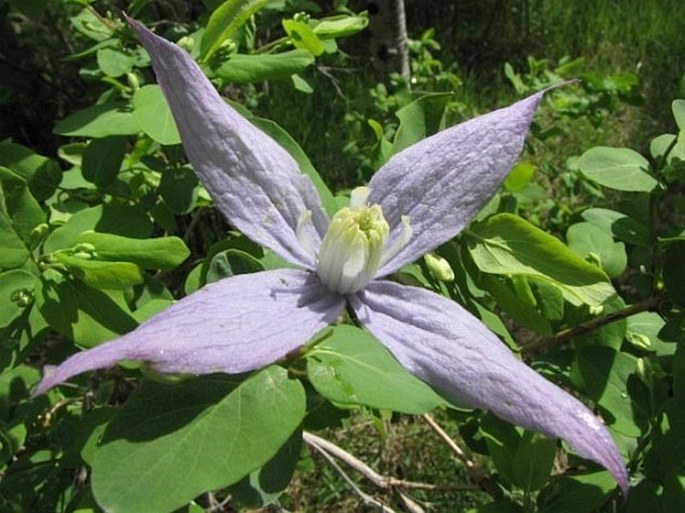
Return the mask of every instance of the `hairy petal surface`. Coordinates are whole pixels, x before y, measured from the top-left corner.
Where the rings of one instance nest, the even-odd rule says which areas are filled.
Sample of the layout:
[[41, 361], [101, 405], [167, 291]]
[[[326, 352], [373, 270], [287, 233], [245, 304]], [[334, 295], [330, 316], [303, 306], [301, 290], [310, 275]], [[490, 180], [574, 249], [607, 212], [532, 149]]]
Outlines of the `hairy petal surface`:
[[317, 250], [328, 225], [328, 219], [314, 185], [308, 177], [301, 173], [295, 160], [271, 138], [242, 117], [223, 100], [195, 62], [185, 50], [155, 35], [137, 21], [129, 19], [150, 56], [158, 80], [177, 123], [186, 153], [200, 179], [228, 221], [254, 241], [273, 250], [283, 258], [309, 269], [315, 268], [314, 257], [299, 242], [296, 233], [298, 222], [306, 210], [310, 210], [316, 234], [313, 250]]
[[535, 372], [521, 361], [493, 334], [477, 319], [457, 304], [428, 291], [385, 281], [374, 281], [350, 299], [359, 321], [389, 349], [404, 367], [457, 404], [491, 411], [505, 420], [549, 436], [566, 440], [578, 454], [600, 463], [614, 475], [625, 494], [627, 490], [627, 473], [619, 452], [608, 431], [592, 412], [579, 401]]
[[402, 215], [408, 216], [414, 234], [407, 244], [381, 267], [377, 276], [390, 274], [453, 237], [467, 225], [483, 204], [495, 194], [520, 154], [533, 116], [544, 92], [540, 92], [508, 107], [488, 113], [440, 132], [404, 150], [391, 158], [373, 177], [369, 184], [371, 192], [368, 202], [380, 204], [390, 228], [389, 247], [402, 234]]
[[57, 367], [48, 371], [35, 392], [39, 394], [79, 373], [110, 366], [122, 360], [141, 360], [150, 363], [156, 370], [172, 373], [205, 374], [220, 372], [235, 374], [260, 368], [280, 359], [301, 346], [319, 331], [335, 320], [345, 306], [344, 298], [330, 293], [320, 283], [316, 274], [292, 269], [282, 269], [232, 277], [208, 285], [180, 301], [124, 336], [73, 356]]

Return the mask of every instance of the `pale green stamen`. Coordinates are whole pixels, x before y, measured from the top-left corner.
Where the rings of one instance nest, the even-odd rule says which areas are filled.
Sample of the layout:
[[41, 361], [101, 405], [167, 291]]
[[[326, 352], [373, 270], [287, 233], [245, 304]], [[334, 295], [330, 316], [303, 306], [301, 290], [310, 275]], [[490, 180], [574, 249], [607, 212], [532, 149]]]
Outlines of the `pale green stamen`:
[[331, 290], [345, 294], [356, 292], [365, 286], [375, 275], [382, 261], [383, 251], [389, 232], [389, 227], [379, 205], [365, 206], [370, 190], [366, 187], [359, 187], [352, 192], [350, 206], [342, 209], [334, 216], [324, 238], [319, 254], [317, 270], [322, 282]]

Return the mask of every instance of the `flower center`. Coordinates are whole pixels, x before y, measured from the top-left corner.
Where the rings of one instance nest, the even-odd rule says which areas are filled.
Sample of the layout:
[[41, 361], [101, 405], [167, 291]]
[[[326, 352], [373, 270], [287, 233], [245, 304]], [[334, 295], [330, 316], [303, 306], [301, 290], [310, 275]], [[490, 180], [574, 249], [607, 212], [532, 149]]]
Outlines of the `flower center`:
[[359, 291], [374, 277], [382, 262], [383, 250], [390, 229], [383, 215], [381, 207], [377, 204], [366, 206], [366, 200], [370, 191], [365, 187], [358, 187], [352, 193], [349, 207], [344, 208], [335, 214], [326, 233], [318, 256], [317, 271], [322, 281], [329, 289], [346, 295]]

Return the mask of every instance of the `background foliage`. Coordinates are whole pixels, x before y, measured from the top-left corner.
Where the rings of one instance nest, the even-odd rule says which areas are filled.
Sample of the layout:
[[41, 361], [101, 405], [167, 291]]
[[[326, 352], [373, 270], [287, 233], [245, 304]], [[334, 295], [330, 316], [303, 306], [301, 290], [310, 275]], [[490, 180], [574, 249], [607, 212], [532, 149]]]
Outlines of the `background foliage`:
[[[268, 505], [277, 511], [376, 511], [380, 502], [398, 510], [504, 512], [677, 511], [684, 498], [685, 362], [682, 307], [685, 302], [684, 108], [682, 2], [593, 1], [586, 4], [545, 0], [498, 2], [407, 2], [412, 78], [375, 75], [367, 51], [367, 3], [349, 1], [180, 1], [4, 0], [0, 2], [0, 368], [0, 508], [4, 511], [231, 511]], [[408, 376], [371, 336], [346, 323], [335, 327], [303, 359], [247, 376], [213, 376], [190, 380], [158, 375], [137, 362], [81, 377], [40, 398], [29, 395], [46, 365], [126, 332], [178, 298], [222, 277], [279, 266], [274, 257], [227, 227], [186, 161], [177, 134], [143, 51], [116, 9], [122, 8], [191, 52], [226, 97], [289, 150], [323, 191], [328, 183], [327, 208], [334, 211], [349, 187], [365, 181], [393, 153], [453, 123], [566, 79], [578, 80], [551, 93], [541, 109], [524, 154], [499, 193], [461, 237], [399, 273], [395, 279], [434, 290], [467, 306], [540, 373], [588, 401], [604, 418], [632, 473], [632, 492], [624, 505], [609, 475], [558, 444], [481, 412], [454, 409], [422, 383]], [[334, 455], [314, 432], [357, 457], [357, 466], [340, 468]], [[377, 481], [360, 471], [361, 462], [396, 481]], [[243, 416], [234, 416], [236, 404], [248, 405]]]

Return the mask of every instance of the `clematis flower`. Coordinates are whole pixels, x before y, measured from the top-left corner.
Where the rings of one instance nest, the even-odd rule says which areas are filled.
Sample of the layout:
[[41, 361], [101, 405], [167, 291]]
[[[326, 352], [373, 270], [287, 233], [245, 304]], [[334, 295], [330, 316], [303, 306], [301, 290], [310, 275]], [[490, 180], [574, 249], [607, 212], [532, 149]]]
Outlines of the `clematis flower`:
[[456, 235], [496, 191], [520, 154], [528, 128], [543, 93], [538, 93], [508, 107], [449, 128], [395, 155], [373, 177], [367, 187], [355, 189], [349, 204], [329, 220], [313, 184], [284, 149], [227, 105], [186, 51], [157, 36], [137, 22], [130, 20], [152, 59], [154, 70], [175, 118], [188, 157], [201, 180], [228, 221], [247, 236], [302, 269], [272, 270], [222, 279], [190, 295], [122, 337], [77, 354], [47, 372], [36, 393], [41, 393], [77, 374], [113, 365], [122, 360], [143, 360], [161, 372], [199, 374], [222, 372], [232, 374], [260, 369], [299, 349], [314, 335], [336, 319], [349, 304], [359, 322], [381, 342], [405, 368], [458, 405], [488, 410], [512, 423], [567, 441], [577, 453], [602, 465], [614, 475], [625, 495], [628, 477], [619, 452], [603, 423], [582, 403], [529, 368], [474, 316], [452, 301], [431, 292], [383, 279]]

